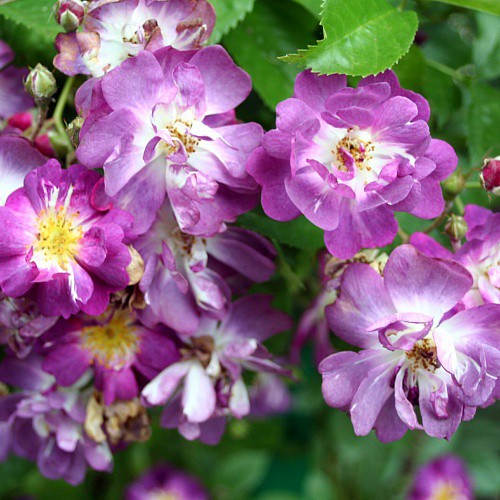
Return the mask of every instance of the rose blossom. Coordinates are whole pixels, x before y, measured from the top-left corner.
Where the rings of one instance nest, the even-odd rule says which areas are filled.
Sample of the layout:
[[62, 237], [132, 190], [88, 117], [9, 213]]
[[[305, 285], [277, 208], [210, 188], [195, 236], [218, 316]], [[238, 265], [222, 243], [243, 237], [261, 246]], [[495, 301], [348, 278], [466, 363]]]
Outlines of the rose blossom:
[[216, 317], [222, 318], [227, 312], [231, 298], [231, 291], [225, 278], [229, 275], [231, 270], [251, 282], [263, 282], [269, 279], [274, 271], [273, 260], [276, 254], [273, 246], [264, 238], [250, 231], [236, 227], [230, 227], [224, 232], [208, 238], [195, 237], [182, 232], [176, 220], [171, 207], [168, 201], [163, 204], [151, 229], [134, 243], [145, 263], [145, 271], [140, 284], [147, 303], [157, 319], [181, 333], [192, 333], [197, 329], [200, 316], [205, 311]]
[[434, 257], [453, 259], [459, 262], [470, 272], [474, 279], [474, 284], [464, 297], [462, 301], [466, 308], [472, 307], [486, 303], [500, 304], [500, 214], [494, 213], [487, 209], [476, 205], [466, 205], [464, 218], [468, 227], [465, 244], [459, 248], [455, 254], [441, 245], [425, 233], [414, 233], [410, 239], [411, 244], [427, 255]]
[[231, 415], [237, 418], [242, 418], [250, 412], [249, 396], [242, 374], [245, 369], [260, 372], [283, 374], [288, 373], [274, 361], [261, 342], [273, 335], [287, 329], [291, 326], [290, 318], [282, 312], [272, 309], [270, 305], [271, 296], [253, 295], [237, 300], [226, 317], [222, 321], [202, 316], [198, 329], [192, 336], [183, 338], [183, 345], [180, 349], [182, 356], [179, 361], [167, 367], [144, 388], [142, 395], [144, 402], [151, 406], [166, 405], [162, 418], [162, 425], [168, 428], [178, 428], [180, 433], [188, 439], [198, 439], [211, 444], [218, 442], [225, 426], [225, 417]]
[[144, 52], [129, 60], [93, 84], [90, 101], [88, 89], [84, 89], [78, 99], [86, 119], [80, 134], [80, 145], [76, 153], [81, 162], [91, 168], [104, 168], [106, 194], [121, 200], [136, 217], [135, 233], [140, 234], [147, 230], [154, 220], [156, 213], [167, 194], [182, 231], [192, 234], [208, 236], [224, 230], [226, 222], [235, 220], [238, 215], [252, 208], [256, 204], [257, 184], [245, 171], [245, 164], [249, 155], [260, 143], [263, 129], [255, 123], [234, 124], [234, 108], [242, 102], [250, 92], [251, 84], [249, 76], [235, 65], [225, 50], [219, 46], [212, 46], [196, 51], [177, 51], [170, 48], [162, 49], [154, 53]]
[[143, 474], [127, 488], [125, 495], [125, 500], [152, 500], [156, 499], [189, 500], [208, 500], [209, 496], [199, 482], [199, 481], [182, 471], [176, 469], [166, 464], [162, 464], [148, 470]]
[[56, 160], [51, 160], [43, 166], [29, 173], [24, 180], [24, 187], [13, 192], [8, 198], [4, 207], [0, 207], [0, 285], [7, 296], [17, 298], [32, 290], [36, 297], [41, 313], [47, 316], [61, 315], [67, 317], [81, 310], [94, 315], [103, 313], [109, 303], [109, 294], [125, 287], [130, 282], [126, 269], [131, 260], [129, 250], [122, 242], [126, 228], [132, 224], [132, 217], [125, 212], [115, 209], [103, 212], [96, 211], [90, 204], [90, 196], [93, 187], [100, 178], [99, 174], [76, 164], [63, 171]]
[[215, 12], [210, 3], [205, 0], [107, 0], [88, 5], [82, 32], [58, 34], [56, 45], [59, 53], [54, 60], [54, 65], [66, 75], [87, 74], [98, 77], [108, 72], [130, 57], [136, 56], [140, 51], [147, 50], [153, 52], [163, 47], [170, 46], [180, 50], [197, 49], [209, 38], [215, 23]]
[[446, 142], [431, 139], [427, 122], [430, 113], [428, 103], [422, 96], [401, 88], [395, 74], [390, 71], [362, 79], [356, 89], [347, 87], [345, 75], [318, 76], [307, 70], [297, 76], [294, 97], [279, 104], [277, 108], [277, 129], [266, 133], [263, 144], [252, 156], [247, 169], [262, 186], [262, 204], [268, 216], [283, 221], [290, 220], [302, 213], [314, 224], [325, 231], [325, 243], [330, 253], [339, 258], [348, 259], [362, 248], [374, 248], [384, 246], [392, 242], [399, 226], [394, 216], [394, 211], [405, 211], [421, 218], [433, 218], [443, 213], [444, 203], [439, 182], [451, 174], [457, 164], [457, 156]]
[[90, 378], [86, 375], [72, 387], [63, 389], [57, 386], [53, 377], [41, 370], [41, 359], [33, 355], [24, 360], [5, 358], [0, 365], [0, 380], [22, 390], [0, 398], [0, 460], [5, 460], [10, 452], [36, 462], [41, 474], [51, 479], [63, 479], [73, 485], [81, 483], [84, 479], [87, 467], [102, 471], [110, 471], [112, 467], [112, 455], [107, 442], [97, 443], [86, 434], [83, 427], [86, 415], [86, 405], [90, 394], [89, 390], [82, 390]]
[[[392, 252], [385, 267], [383, 278], [366, 264], [353, 264], [345, 271], [342, 281], [340, 296], [328, 312], [329, 325], [338, 337], [362, 349], [358, 352], [339, 352], [328, 357], [318, 367], [323, 376], [323, 395], [328, 405], [349, 411], [356, 435], [367, 435], [373, 427], [383, 442], [400, 439], [407, 429], [423, 429], [430, 436], [449, 439], [462, 420], [471, 420], [477, 407], [492, 403], [492, 395], [500, 370], [500, 305], [490, 304], [458, 312], [455, 316], [448, 313], [464, 297], [474, 281], [466, 269], [454, 261], [429, 258], [409, 245], [403, 245]], [[419, 407], [420, 421], [414, 408]]]
[[61, 320], [42, 339], [46, 349], [43, 365], [44, 370], [53, 375], [61, 386], [69, 386], [75, 383], [89, 368], [93, 367], [96, 388], [102, 391], [105, 405], [109, 405], [117, 399], [128, 400], [138, 396], [141, 385], [150, 380], [168, 365], [180, 359], [176, 347], [164, 329], [158, 328], [153, 330], [145, 327], [137, 320], [137, 314], [133, 311], [110, 308], [100, 317], [92, 317], [81, 314], [66, 320]]

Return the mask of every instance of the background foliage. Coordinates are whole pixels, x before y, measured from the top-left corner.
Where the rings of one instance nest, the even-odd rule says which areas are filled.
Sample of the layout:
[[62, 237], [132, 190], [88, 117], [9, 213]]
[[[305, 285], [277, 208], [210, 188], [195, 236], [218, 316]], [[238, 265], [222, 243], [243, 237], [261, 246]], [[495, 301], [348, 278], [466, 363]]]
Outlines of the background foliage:
[[[477, 186], [478, 170], [485, 155], [500, 155], [500, 17], [500, 0], [442, 0], [438, 1], [332, 0], [283, 0], [212, 0], [219, 16], [211, 42], [220, 42], [252, 77], [255, 90], [239, 111], [240, 118], [260, 122], [267, 128], [273, 128], [275, 105], [292, 94], [295, 75], [306, 65], [321, 73], [346, 72], [354, 78], [394, 66], [402, 85], [425, 95], [432, 107], [431, 129], [434, 136], [449, 141], [459, 153], [462, 172], [470, 173], [469, 186], [457, 204], [472, 202], [495, 208], [493, 203]], [[136, 444], [117, 455], [114, 475], [90, 473], [85, 483], [77, 488], [42, 478], [33, 465], [15, 457], [0, 465], [0, 497], [9, 499], [25, 493], [42, 499], [73, 498], [120, 498], [125, 485], [149, 465], [167, 460], [198, 475], [216, 498], [270, 500], [403, 498], [414, 469], [431, 457], [453, 451], [464, 458], [472, 471], [478, 497], [491, 498], [500, 495], [500, 434], [498, 405], [479, 412], [474, 421], [464, 423], [448, 444], [416, 432], [391, 445], [380, 444], [373, 435], [363, 438], [354, 436], [348, 416], [326, 407], [320, 395], [320, 378], [313, 365], [311, 352], [306, 351], [296, 374], [300, 383], [289, 383], [294, 396], [293, 410], [286, 416], [260, 421], [233, 421], [221, 445], [213, 448], [183, 440], [176, 432], [157, 428], [148, 444]], [[321, 232], [302, 218], [287, 224], [271, 221], [258, 210], [241, 217], [239, 223], [271, 238], [279, 248], [278, 273], [272, 281], [255, 289], [275, 293], [277, 305], [298, 318], [315, 294], [316, 253], [323, 245]], [[0, 36], [16, 50], [18, 64], [34, 65], [39, 62], [49, 65], [55, 53], [53, 42], [59, 30], [52, 17], [53, 0], [16, 0], [0, 3]], [[399, 220], [407, 233], [422, 229], [427, 223], [404, 214]], [[286, 355], [292, 334], [276, 339], [273, 349]]]

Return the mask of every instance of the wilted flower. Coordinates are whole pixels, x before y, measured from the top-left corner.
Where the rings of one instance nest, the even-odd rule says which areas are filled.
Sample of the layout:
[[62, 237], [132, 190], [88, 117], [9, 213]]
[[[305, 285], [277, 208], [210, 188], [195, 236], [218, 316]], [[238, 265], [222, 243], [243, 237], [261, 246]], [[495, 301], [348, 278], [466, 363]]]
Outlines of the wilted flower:
[[102, 391], [104, 404], [109, 405], [116, 400], [129, 400], [139, 395], [142, 380], [149, 381], [166, 366], [178, 360], [179, 356], [176, 346], [164, 329], [148, 329], [138, 321], [136, 313], [128, 311], [110, 308], [106, 313], [97, 317], [91, 317], [83, 314], [58, 322], [54, 328], [42, 338], [47, 351], [43, 364], [44, 370], [54, 375], [60, 386], [72, 386], [89, 368], [93, 367], [96, 388]]
[[472, 482], [465, 465], [459, 457], [450, 455], [440, 457], [426, 464], [417, 472], [411, 489], [408, 496], [408, 500], [431, 500], [435, 499], [464, 500], [473, 500], [474, 496], [472, 486]]
[[[323, 394], [328, 405], [349, 411], [356, 435], [367, 435], [374, 427], [380, 440], [386, 442], [401, 438], [408, 429], [422, 429], [431, 436], [449, 439], [462, 420], [470, 420], [474, 415], [476, 407], [492, 403], [492, 394], [499, 376], [500, 342], [500, 305], [491, 304], [461, 311], [452, 316], [448, 312], [457, 305], [472, 285], [473, 279], [464, 267], [454, 261], [429, 258], [408, 244], [393, 251], [384, 270], [383, 278], [366, 264], [353, 264], [345, 271], [342, 281], [340, 296], [328, 312], [329, 323], [337, 336], [362, 350], [358, 352], [339, 352], [328, 357], [318, 367], [323, 376]], [[414, 407], [419, 409], [420, 421]]]
[[0, 398], [0, 460], [4, 460], [11, 453], [36, 462], [42, 475], [51, 479], [63, 479], [71, 484], [75, 485], [83, 481], [88, 466], [100, 471], [110, 471], [112, 467], [112, 455], [107, 442], [97, 443], [86, 434], [83, 427], [86, 414], [86, 403], [89, 397], [89, 391], [82, 388], [88, 383], [88, 377], [84, 377], [70, 388], [62, 389], [57, 386], [53, 377], [41, 370], [41, 358], [32, 355], [24, 361], [10, 358], [4, 359], [0, 365], [0, 380], [22, 390]]
[[427, 255], [440, 258], [453, 259], [461, 263], [471, 274], [474, 279], [474, 283], [472, 287], [466, 294], [462, 300], [465, 307], [473, 307], [486, 303], [500, 304], [500, 214], [492, 212], [485, 208], [474, 205], [467, 205], [465, 211], [464, 220], [468, 227], [466, 235], [466, 243], [454, 254], [426, 234], [422, 233], [414, 233], [410, 239], [410, 243]]
[[270, 278], [274, 271], [273, 260], [276, 254], [274, 248], [265, 238], [242, 228], [230, 227], [224, 232], [208, 238], [197, 237], [184, 233], [178, 225], [169, 203], [165, 202], [157, 214], [157, 218], [150, 230], [136, 241], [135, 246], [142, 256], [146, 264], [140, 287], [144, 294], [146, 302], [157, 319], [181, 333], [192, 333], [197, 329], [201, 314], [206, 311], [215, 317], [222, 318], [227, 312], [231, 298], [231, 291], [225, 279], [225, 269], [230, 269], [252, 282], [263, 282]]
[[109, 294], [125, 287], [130, 282], [126, 269], [131, 259], [128, 249], [122, 242], [126, 228], [131, 226], [132, 216], [118, 209], [99, 212], [90, 205], [91, 190], [101, 176], [81, 166], [74, 165], [63, 171], [56, 160], [50, 160], [47, 164], [29, 173], [24, 180], [24, 187], [13, 192], [8, 198], [4, 207], [0, 207], [0, 285], [7, 296], [17, 298], [32, 290], [42, 314], [49, 316], [61, 315], [67, 317], [81, 310], [96, 315], [103, 313], [109, 302]]
[[168, 465], [164, 464], [155, 467], [147, 471], [126, 489], [125, 500], [152, 500], [156, 499], [189, 500], [208, 500], [209, 496], [198, 480], [187, 474]]
[[[88, 10], [83, 23], [83, 31], [76, 33], [59, 34], [56, 40], [56, 45], [59, 53], [54, 60], [54, 64], [59, 70], [68, 75], [85, 74], [100, 77], [122, 63], [127, 58], [135, 56], [141, 51], [146, 50], [153, 52], [163, 47], [171, 46], [180, 50], [198, 49], [209, 38], [215, 23], [215, 12], [208, 0], [116, 0], [98, 2], [88, 5]], [[71, 26], [82, 21], [81, 7], [72, 7], [63, 11], [62, 16], [70, 16]], [[76, 4], [75, 0], [63, 0], [63, 4]]]
[[245, 417], [250, 411], [250, 403], [247, 389], [242, 377], [243, 370], [248, 369], [253, 371], [286, 374], [286, 370], [276, 363], [261, 342], [273, 335], [291, 327], [290, 319], [282, 312], [272, 309], [270, 302], [271, 297], [254, 295], [242, 298], [235, 302], [228, 315], [221, 321], [207, 317], [202, 317], [197, 331], [191, 337], [186, 337], [180, 350], [182, 359], [170, 365], [146, 386], [142, 392], [143, 401], [151, 406], [166, 405], [161, 422], [165, 427], [172, 428], [178, 427], [180, 433], [188, 439], [197, 439], [214, 444], [219, 440], [224, 428], [226, 416]]
[[457, 156], [446, 142], [431, 139], [427, 122], [430, 113], [428, 103], [422, 96], [401, 88], [394, 73], [390, 71], [362, 79], [356, 89], [346, 87], [346, 77], [342, 75], [320, 76], [306, 71], [298, 75], [295, 85], [295, 96], [277, 105], [277, 129], [266, 133], [262, 147], [252, 155], [247, 169], [263, 187], [262, 202], [265, 212], [277, 220], [288, 221], [302, 213], [313, 223], [325, 231], [325, 242], [330, 254], [343, 259], [351, 258], [362, 248], [374, 248], [390, 244], [396, 236], [398, 225], [393, 212], [404, 211], [421, 218], [433, 218], [443, 213], [444, 203], [439, 182], [451, 174], [457, 164]]

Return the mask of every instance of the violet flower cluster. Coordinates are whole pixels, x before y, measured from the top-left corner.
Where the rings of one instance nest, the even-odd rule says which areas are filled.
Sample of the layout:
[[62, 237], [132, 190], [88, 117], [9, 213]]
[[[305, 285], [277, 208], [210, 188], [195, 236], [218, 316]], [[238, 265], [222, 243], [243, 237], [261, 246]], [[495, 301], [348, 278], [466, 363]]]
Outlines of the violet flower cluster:
[[[458, 166], [452, 146], [429, 135], [429, 105], [422, 96], [402, 88], [392, 70], [362, 79], [355, 89], [347, 85], [346, 75], [317, 76], [307, 69], [296, 77], [294, 96], [278, 104], [276, 128], [265, 133], [259, 124], [238, 121], [235, 111], [253, 89], [249, 75], [235, 64], [222, 45], [208, 45], [216, 14], [208, 0], [64, 0], [55, 16], [67, 32], [57, 36], [54, 66], [67, 75], [87, 75], [74, 98], [80, 126], [73, 136], [75, 146], [62, 165], [52, 145], [37, 143], [44, 123], [55, 87], [34, 102], [19, 86], [23, 71], [11, 66], [13, 52], [0, 41], [0, 98], [0, 117], [5, 121], [0, 139], [0, 340], [6, 351], [0, 365], [0, 460], [12, 453], [36, 462], [43, 476], [79, 484], [88, 469], [111, 471], [114, 452], [151, 436], [150, 407], [161, 407], [161, 426], [177, 430], [184, 438], [214, 445], [220, 441], [230, 418], [265, 418], [288, 410], [292, 399], [281, 377], [291, 376], [287, 364], [264, 347], [269, 338], [293, 327], [290, 317], [273, 307], [273, 295], [248, 292], [251, 286], [271, 279], [278, 251], [267, 238], [236, 225], [238, 217], [262, 203], [266, 215], [283, 222], [302, 215], [323, 231], [326, 248], [319, 259], [321, 290], [301, 319], [291, 347], [291, 361], [297, 363], [305, 341], [314, 340], [326, 404], [350, 413], [355, 433], [363, 436], [374, 430], [381, 441], [398, 440], [410, 429], [448, 440], [463, 421], [472, 419], [477, 409], [493, 404], [500, 395], [500, 215], [470, 204], [464, 213], [468, 229], [465, 243], [453, 241], [453, 253], [422, 232], [388, 254], [380, 248], [393, 243], [398, 231], [397, 211], [425, 219], [440, 217], [447, 209], [440, 185]], [[198, 482], [167, 466], [146, 475], [128, 489], [128, 499], [159, 497], [207, 498]], [[333, 348], [331, 332], [357, 350], [338, 352]], [[32, 93], [44, 83], [30, 78]], [[49, 85], [55, 79], [45, 70]]]
[[[235, 109], [251, 92], [251, 78], [235, 64], [222, 46], [203, 47], [216, 21], [212, 6], [206, 0], [124, 0], [90, 2], [83, 7], [65, 2], [57, 18], [68, 26], [83, 16], [81, 30], [58, 35], [55, 65], [65, 73], [93, 75], [79, 89], [74, 102], [83, 120], [75, 159], [66, 166], [39, 153], [27, 129], [23, 106], [7, 110], [6, 117], [14, 116], [0, 138], [0, 339], [7, 353], [0, 366], [3, 395], [0, 399], [1, 459], [12, 453], [36, 461], [42, 475], [76, 484], [82, 481], [88, 468], [111, 471], [114, 452], [135, 441], [146, 441], [151, 433], [149, 407], [162, 406], [161, 426], [178, 429], [185, 438], [215, 444], [221, 439], [228, 419], [276, 414], [288, 410], [291, 398], [279, 377], [290, 373], [265, 347], [265, 340], [292, 327], [290, 317], [272, 307], [272, 296], [246, 293], [251, 284], [265, 282], [274, 274], [276, 249], [265, 237], [234, 225], [238, 216], [257, 205], [260, 187], [245, 169], [250, 154], [261, 144], [263, 133], [260, 124], [237, 122]], [[193, 486], [192, 493], [204, 498], [204, 491]], [[19, 89], [28, 106], [33, 102]], [[5, 52], [6, 65], [12, 54]]]

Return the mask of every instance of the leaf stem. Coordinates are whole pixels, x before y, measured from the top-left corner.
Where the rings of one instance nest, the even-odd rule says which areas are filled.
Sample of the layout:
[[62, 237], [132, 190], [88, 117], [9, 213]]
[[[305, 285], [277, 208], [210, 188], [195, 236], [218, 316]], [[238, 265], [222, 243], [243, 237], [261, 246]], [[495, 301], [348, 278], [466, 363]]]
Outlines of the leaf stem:
[[439, 227], [444, 221], [448, 215], [447, 211], [444, 211], [441, 215], [432, 222], [423, 232], [427, 234], [428, 234]]
[[430, 67], [459, 81], [463, 82], [467, 81], [467, 77], [463, 74], [456, 70], [450, 67], [436, 61], [430, 59], [426, 59], [426, 64]]
[[459, 214], [463, 216], [465, 212], [465, 209], [464, 204], [460, 196], [457, 196], [454, 200], [455, 205]]
[[403, 244], [409, 243], [408, 242], [410, 238], [408, 234], [399, 226], [398, 229], [398, 234], [401, 239]]
[[48, 111], [48, 103], [38, 107], [37, 110], [36, 120], [35, 125], [32, 132], [30, 136], [30, 140], [33, 141], [37, 138], [46, 120]]
[[483, 189], [483, 187], [479, 181], [472, 181], [466, 183], [465, 187], [471, 189]]
[[75, 80], [75, 77], [71, 77], [66, 80], [60, 95], [53, 114], [54, 126], [59, 134], [63, 137], [67, 137], [67, 142], [70, 149], [73, 149], [73, 146], [69, 137], [67, 133], [66, 128], [63, 122], [63, 115], [67, 102], [69, 96]]

